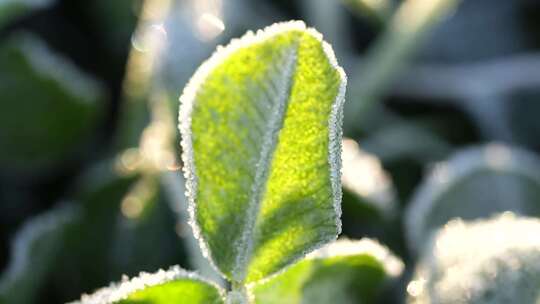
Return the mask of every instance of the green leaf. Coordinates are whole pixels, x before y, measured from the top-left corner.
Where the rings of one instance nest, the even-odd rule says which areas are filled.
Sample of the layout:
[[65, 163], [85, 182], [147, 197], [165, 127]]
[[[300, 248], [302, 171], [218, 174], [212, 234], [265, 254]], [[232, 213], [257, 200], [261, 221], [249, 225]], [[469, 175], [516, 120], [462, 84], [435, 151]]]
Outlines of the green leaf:
[[359, 241], [339, 240], [313, 253], [303, 260], [259, 285], [255, 285], [251, 291], [257, 304], [296, 304], [304, 303], [321, 304], [334, 303], [338, 304], [345, 303], [374, 303], [382, 288], [389, 278], [393, 278], [399, 275], [403, 268], [403, 263], [386, 249], [378, 243], [369, 239], [363, 239]]
[[32, 174], [66, 161], [84, 152], [83, 147], [92, 141], [92, 133], [100, 121], [103, 97], [103, 89], [97, 82], [79, 70], [64, 58], [52, 52], [43, 42], [33, 35], [25, 33], [17, 33], [3, 42], [0, 46], [0, 92], [3, 108], [0, 114], [0, 165], [4, 168], [19, 172], [23, 171]]
[[469, 148], [459, 152], [446, 162], [436, 165], [432, 172], [417, 190], [407, 208], [405, 216], [406, 235], [410, 249], [419, 252], [431, 233], [448, 222], [452, 218], [459, 217], [465, 219], [487, 218], [494, 214], [506, 211], [512, 211], [521, 215], [540, 216], [540, 160], [533, 154], [525, 150], [509, 147], [499, 144], [490, 144], [485, 146]]
[[56, 255], [61, 248], [67, 226], [71, 225], [77, 213], [74, 209], [67, 206], [63, 206], [60, 208], [55, 209], [31, 219], [16, 233], [11, 249], [11, 259], [6, 270], [0, 277], [0, 303], [21, 304], [30, 303], [34, 303], [40, 287], [42, 287], [44, 279], [48, 272], [53, 268]]
[[504, 304], [509, 303], [532, 304], [540, 303], [540, 219], [520, 217], [508, 212], [487, 220], [479, 220], [468, 222], [457, 220], [452, 221], [439, 230], [426, 248], [417, 266], [415, 277], [408, 285], [407, 290], [409, 295], [408, 303], [428, 304], [433, 303], [443, 304], [458, 303], [481, 304]]
[[213, 283], [209, 282], [195, 274], [186, 271], [177, 266], [173, 266], [167, 271], [161, 270], [152, 274], [146, 273], [142, 273], [137, 277], [121, 282], [99, 290], [91, 295], [83, 295], [80, 301], [72, 302], [72, 304], [165, 304], [173, 303], [194, 304], [218, 304], [223, 303], [224, 291]]
[[217, 51], [195, 74], [181, 97], [180, 126], [182, 137], [184, 168], [190, 200], [193, 226], [202, 246], [220, 271], [234, 282], [253, 282], [274, 273], [325, 243], [334, 239], [340, 231], [340, 206], [341, 196], [340, 173], [341, 123], [346, 78], [343, 71], [337, 64], [331, 48], [314, 29], [306, 29], [303, 22], [278, 23], [254, 34], [249, 31], [244, 37]]
[[183, 176], [174, 171], [165, 172], [161, 177], [164, 189], [164, 193], [167, 197], [171, 208], [177, 216], [177, 227], [183, 232], [181, 235], [181, 239], [186, 251], [189, 265], [194, 269], [196, 269], [201, 275], [218, 283], [223, 283], [223, 278], [212, 266], [207, 258], [205, 258], [202, 252], [198, 241], [192, 233], [192, 229], [189, 225], [188, 201], [185, 194], [185, 180]]

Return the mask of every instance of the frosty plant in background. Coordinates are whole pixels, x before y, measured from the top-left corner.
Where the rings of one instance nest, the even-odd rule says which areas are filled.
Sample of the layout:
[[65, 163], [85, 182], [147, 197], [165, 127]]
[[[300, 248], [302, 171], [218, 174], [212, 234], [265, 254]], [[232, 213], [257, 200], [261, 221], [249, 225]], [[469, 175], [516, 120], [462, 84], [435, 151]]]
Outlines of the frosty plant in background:
[[409, 296], [407, 303], [413, 304], [436, 303], [444, 304], [457, 303], [493, 304], [514, 303], [532, 304], [540, 303], [540, 233], [540, 219], [529, 217], [520, 217], [510, 212], [506, 212], [488, 219], [466, 222], [456, 219], [449, 222], [435, 234], [417, 266], [414, 280], [409, 283], [407, 289]]
[[[356, 241], [341, 240], [305, 257], [311, 252], [334, 240], [340, 232], [341, 198], [340, 168], [342, 111], [344, 99], [346, 76], [338, 64], [331, 48], [314, 29], [307, 28], [303, 22], [294, 21], [273, 25], [255, 34], [251, 32], [216, 51], [197, 71], [181, 96], [180, 124], [184, 167], [192, 228], [206, 257], [230, 284], [228, 291], [204, 278], [176, 267], [153, 274], [142, 274], [137, 278], [98, 291], [92, 295], [83, 297], [80, 303], [281, 303], [318, 302], [333, 296], [346, 303], [371, 300], [386, 277], [400, 274], [402, 263], [376, 242], [368, 240]], [[300, 260], [294, 267], [285, 268]]]

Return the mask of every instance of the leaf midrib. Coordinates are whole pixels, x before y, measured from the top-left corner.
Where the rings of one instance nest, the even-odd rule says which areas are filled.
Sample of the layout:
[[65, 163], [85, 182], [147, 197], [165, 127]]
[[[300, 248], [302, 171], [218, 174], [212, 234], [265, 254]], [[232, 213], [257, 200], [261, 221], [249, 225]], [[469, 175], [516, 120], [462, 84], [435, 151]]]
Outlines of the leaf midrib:
[[284, 67], [283, 72], [277, 78], [281, 81], [279, 88], [285, 88], [279, 91], [280, 94], [276, 97], [277, 101], [272, 110], [272, 115], [268, 121], [259, 158], [257, 162], [255, 175], [247, 208], [245, 228], [244, 227], [239, 246], [240, 250], [235, 260], [232, 271], [233, 281], [244, 282], [247, 272], [247, 268], [251, 259], [254, 245], [254, 232], [261, 204], [268, 180], [274, 153], [278, 144], [279, 135], [284, 123], [294, 81], [294, 75], [296, 68], [299, 43], [296, 39], [284, 56]]

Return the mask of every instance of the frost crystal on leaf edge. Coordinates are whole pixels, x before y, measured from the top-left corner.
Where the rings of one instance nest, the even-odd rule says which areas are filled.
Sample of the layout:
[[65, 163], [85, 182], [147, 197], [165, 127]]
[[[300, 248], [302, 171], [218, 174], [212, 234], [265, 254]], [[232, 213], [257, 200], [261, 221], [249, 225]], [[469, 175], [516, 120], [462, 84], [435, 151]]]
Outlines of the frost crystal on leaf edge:
[[222, 298], [224, 298], [225, 292], [216, 284], [202, 277], [196, 273], [187, 271], [178, 266], [173, 266], [166, 270], [160, 270], [154, 273], [141, 272], [138, 276], [131, 279], [124, 277], [120, 283], [113, 283], [109, 286], [98, 290], [90, 295], [83, 295], [80, 300], [69, 303], [70, 304], [110, 304], [125, 299], [131, 294], [149, 287], [155, 286], [176, 280], [183, 279], [188, 279], [205, 283], [216, 288]]

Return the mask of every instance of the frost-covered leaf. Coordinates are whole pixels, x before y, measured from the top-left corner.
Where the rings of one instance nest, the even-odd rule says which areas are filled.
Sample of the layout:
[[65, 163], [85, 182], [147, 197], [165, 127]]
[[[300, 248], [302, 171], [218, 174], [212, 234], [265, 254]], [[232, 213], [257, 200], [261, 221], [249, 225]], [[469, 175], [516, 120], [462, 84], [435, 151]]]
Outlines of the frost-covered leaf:
[[180, 235], [186, 251], [189, 264], [201, 274], [201, 275], [218, 283], [222, 283], [223, 279], [219, 273], [211, 265], [209, 261], [204, 256], [199, 245], [198, 241], [192, 233], [192, 229], [189, 225], [189, 216], [187, 199], [185, 193], [185, 180], [182, 175], [174, 171], [170, 171], [161, 176], [164, 187], [164, 192], [167, 197], [171, 208], [177, 216], [177, 226], [182, 232]]
[[423, 304], [449, 304], [454, 303], [477, 304], [504, 304], [509, 303], [532, 304], [540, 303], [540, 220], [533, 218], [518, 217], [508, 212], [488, 220], [479, 220], [471, 222], [456, 220], [450, 222], [434, 236], [419, 262], [414, 279], [408, 285], [407, 289], [409, 296], [408, 303]]
[[35, 217], [29, 220], [15, 235], [11, 248], [10, 261], [6, 270], [0, 276], [0, 303], [18, 304], [35, 303], [37, 294], [47, 273], [54, 268], [55, 257], [61, 248], [65, 232], [67, 228], [73, 221], [77, 213], [73, 208], [64, 206], [58, 209], [54, 209], [44, 214]]
[[484, 218], [505, 211], [512, 211], [523, 215], [540, 216], [540, 162], [534, 154], [521, 149], [504, 146], [500, 144], [490, 144], [485, 146], [470, 148], [458, 153], [446, 162], [436, 166], [414, 195], [406, 211], [405, 224], [408, 241], [410, 249], [420, 252], [421, 248], [431, 232], [455, 217], [466, 219]]
[[324, 247], [307, 256], [307, 258], [288, 268], [284, 272], [272, 277], [258, 285], [253, 286], [252, 291], [256, 304], [323, 304], [332, 303], [336, 304], [353, 303], [375, 303], [377, 297], [383, 286], [389, 279], [400, 275], [404, 264], [396, 257], [391, 254], [387, 248], [370, 239], [363, 239], [359, 241], [339, 240]]
[[144, 303], [159, 304], [181, 303], [186, 304], [218, 304], [223, 303], [224, 292], [216, 285], [202, 278], [194, 273], [188, 272], [177, 266], [173, 266], [167, 271], [161, 270], [153, 274], [147, 273], [142, 273], [138, 276], [129, 280], [126, 277], [121, 283], [114, 283], [108, 287], [101, 289], [90, 295], [83, 295], [80, 301], [72, 302], [72, 304], [140, 304]]
[[44, 8], [54, 2], [54, 0], [2, 0], [0, 3], [0, 28], [17, 18], [18, 18], [32, 11], [32, 10]]
[[242, 38], [217, 51], [195, 74], [181, 97], [180, 126], [182, 137], [184, 167], [190, 199], [193, 225], [202, 245], [217, 267], [226, 277], [237, 282], [252, 282], [268, 276], [336, 237], [340, 230], [340, 209], [341, 193], [340, 174], [341, 120], [346, 77], [338, 65], [330, 47], [315, 30], [306, 28], [302, 21], [276, 24], [254, 34], [249, 32]]
[[92, 138], [91, 134], [98, 124], [101, 110], [103, 94], [102, 87], [63, 58], [54, 53], [40, 40], [31, 34], [17, 33], [3, 42], [0, 46], [0, 91], [2, 109], [0, 113], [0, 164], [4, 168], [33, 173], [68, 159], [90, 142]]

